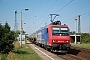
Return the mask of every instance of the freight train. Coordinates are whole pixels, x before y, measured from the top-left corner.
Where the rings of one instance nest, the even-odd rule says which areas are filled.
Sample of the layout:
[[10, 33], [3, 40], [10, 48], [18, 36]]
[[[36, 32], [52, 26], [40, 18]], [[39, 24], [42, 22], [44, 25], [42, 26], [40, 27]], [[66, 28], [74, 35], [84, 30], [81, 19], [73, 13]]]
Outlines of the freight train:
[[[34, 35], [34, 38], [30, 38], [30, 42], [31, 41], [40, 46], [46, 49], [47, 50], [51, 51], [52, 52], [64, 52], [65, 53], [69, 51], [67, 50], [69, 50], [71, 45], [70, 42], [70, 36], [69, 32], [70, 30], [68, 26], [69, 25], [63, 24], [62, 26], [60, 21], [56, 21], [50, 24], [45, 27], [42, 28], [37, 31], [35, 31], [37, 32], [33, 34], [30, 36]], [[35, 39], [35, 40], [34, 41], [34, 39]]]

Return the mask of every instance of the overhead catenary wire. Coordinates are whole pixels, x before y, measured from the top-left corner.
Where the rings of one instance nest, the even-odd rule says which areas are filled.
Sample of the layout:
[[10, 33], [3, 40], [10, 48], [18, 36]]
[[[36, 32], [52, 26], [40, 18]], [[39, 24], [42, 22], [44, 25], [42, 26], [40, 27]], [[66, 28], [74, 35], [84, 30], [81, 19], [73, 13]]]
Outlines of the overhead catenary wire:
[[31, 16], [37, 16], [33, 14], [36, 12], [34, 11], [38, 11], [40, 9], [50, 1], [51, 0], [46, 1], [43, 5], [39, 5], [41, 6], [36, 9], [33, 9], [36, 7], [41, 3], [42, 3], [43, 0], [41, 1], [36, 5], [35, 4], [34, 8], [33, 8], [30, 10], [34, 12], [30, 13], [30, 14], [27, 18]]
[[[34, 10], [36, 11], [40, 10], [43, 6], [47, 4], [50, 0], [47, 1], [42, 5], [38, 8]], [[34, 13], [35, 12], [31, 13], [34, 14]]]
[[[72, 20], [77, 17], [79, 16], [74, 16], [69, 19], [62, 22], [68, 22]], [[90, 12], [86, 12], [82, 14], [79, 15], [82, 16], [83, 16], [89, 13], [90, 13]]]
[[[32, 9], [33, 11], [36, 10], [36, 11], [40, 9], [42, 9], [40, 8], [47, 4], [50, 0], [47, 0], [45, 3], [38, 8], [36, 9]], [[34, 14], [34, 12], [31, 12], [33, 13], [29, 16], [27, 18]], [[34, 18], [31, 19], [34, 20]], [[36, 17], [37, 17], [37, 16], [36, 15]], [[42, 24], [42, 23], [41, 22], [41, 24]], [[37, 25], [36, 26], [37, 28]]]
[[[56, 12], [56, 13], [63, 9], [64, 8], [72, 2], [74, 0], [72, 0], [69, 2], [57, 11]], [[42, 22], [44, 22], [47, 20], [45, 19], [46, 20]], [[49, 19], [48, 17], [47, 19]], [[71, 20], [70, 18], [69, 20]], [[75, 15], [75, 17], [76, 17], [76, 16]], [[41, 23], [40, 22], [40, 24], [41, 24]]]
[[[55, 0], [53, 4], [48, 8], [44, 14], [41, 15], [45, 15], [45, 13], [49, 10], [50, 10], [51, 7], [55, 4], [57, 0]], [[41, 24], [50, 18], [46, 18], [43, 22], [39, 23]]]
[[[69, 22], [75, 18], [79, 16], [74, 16], [69, 19], [64, 21], [65, 22]], [[81, 9], [82, 8], [86, 7], [86, 5], [85, 5], [83, 6], [82, 6], [74, 11], [72, 13], [77, 11]], [[89, 11], [87, 12], [86, 12], [82, 14], [79, 15], [83, 16], [87, 14], [90, 13], [90, 11]], [[87, 3], [87, 7], [88, 6], [90, 3]], [[89, 16], [89, 15], [88, 14], [88, 16]]]
[[[53, 4], [49, 7], [49, 9], [47, 9], [45, 13], [43, 15], [53, 6], [57, 0], [55, 0]], [[45, 20], [38, 25], [37, 26], [41, 25], [42, 23], [49, 19], [50, 18], [46, 18]], [[45, 4], [50, 1], [50, 0], [45, 3]]]
[[31, 10], [34, 10], [35, 6], [36, 7], [41, 3], [42, 3], [43, 0], [42, 0], [34, 6]]
[[[71, 0], [71, 1], [58, 10], [55, 12], [57, 13], [64, 8], [74, 0]], [[70, 17], [70, 19], [68, 19], [65, 21], [63, 22], [68, 22], [77, 17], [78, 16], [72, 16], [74, 17]], [[46, 18], [44, 21], [39, 24], [40, 25], [44, 23], [46, 23], [44, 22], [50, 18]], [[87, 15], [89, 13], [87, 12], [83, 14], [79, 14], [82, 16]], [[49, 10], [48, 8], [47, 12]], [[76, 10], [75, 9], [75, 11], [76, 11]], [[37, 24], [37, 26], [38, 26], [38, 25]]]
[[53, 4], [45, 11], [43, 15], [45, 15], [47, 11], [49, 11], [53, 6], [56, 2], [58, 0], [55, 0]]
[[56, 13], [63, 9], [64, 8], [72, 2], [74, 0], [72, 0], [69, 2], [58, 10], [57, 12], [56, 10]]
[[87, 12], [80, 15], [82, 15], [82, 16], [87, 14], [90, 13], [90, 11]]
[[[70, 2], [65, 5], [57, 11], [56, 12], [56, 13], [63, 9], [64, 8], [72, 2], [73, 0], [70, 1]], [[47, 3], [48, 2], [51, 0], [48, 0], [45, 4], [44, 3], [41, 7]], [[58, 0], [54, 0], [56, 1], [51, 5], [55, 5], [53, 4]], [[46, 18], [44, 22], [49, 19], [48, 17], [47, 20]], [[52, 6], [47, 10], [48, 11]], [[39, 9], [38, 7], [37, 11]], [[42, 21], [42, 23], [43, 23], [43, 22]], [[40, 24], [41, 24], [41, 23], [40, 22]]]
[[[56, 13], [63, 9], [64, 8], [72, 2], [73, 0], [70, 1], [70, 2], [66, 4], [61, 8], [57, 11], [56, 12]], [[56, 1], [57, 1], [58, 0], [56, 0]]]
[[[64, 8], [72, 2], [73, 0], [70, 1], [70, 2], [65, 5], [57, 11], [56, 12], [56, 13], [60, 11], [60, 10]], [[45, 19], [42, 23], [47, 20]], [[47, 19], [49, 19], [48, 17]], [[57, 1], [58, 0], [56, 0], [56, 1]], [[40, 24], [41, 24], [41, 23], [40, 22]]]

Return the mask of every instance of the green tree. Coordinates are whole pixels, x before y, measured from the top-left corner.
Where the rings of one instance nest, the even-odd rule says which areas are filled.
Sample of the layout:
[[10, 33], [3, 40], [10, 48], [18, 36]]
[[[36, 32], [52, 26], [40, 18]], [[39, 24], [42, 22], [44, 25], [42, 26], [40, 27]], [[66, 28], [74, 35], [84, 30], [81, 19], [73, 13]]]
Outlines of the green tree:
[[[20, 34], [20, 30], [18, 30], [17, 29], [16, 34]], [[26, 33], [23, 29], [22, 32], [24, 35]]]
[[17, 30], [16, 33], [19, 34], [20, 34], [20, 30]]
[[5, 25], [0, 25], [0, 53], [7, 53], [13, 50], [14, 46], [13, 43], [15, 39], [14, 33], [15, 35], [14, 31], [11, 31], [9, 26], [7, 22], [6, 21]]
[[81, 36], [81, 42], [84, 43], [90, 43], [90, 34], [88, 33], [82, 33]]
[[[17, 37], [19, 36], [20, 32], [20, 30], [16, 30], [18, 31], [15, 31], [15, 39], [17, 42]], [[24, 35], [26, 33], [23, 29], [22, 32]]]

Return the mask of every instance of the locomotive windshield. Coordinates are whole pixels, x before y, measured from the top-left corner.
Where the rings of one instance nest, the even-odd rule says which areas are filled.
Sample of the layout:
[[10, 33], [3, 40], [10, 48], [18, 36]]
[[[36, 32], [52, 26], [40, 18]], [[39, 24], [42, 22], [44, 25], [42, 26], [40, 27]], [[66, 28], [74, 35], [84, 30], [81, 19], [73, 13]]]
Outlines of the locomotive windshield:
[[68, 29], [69, 28], [64, 28], [56, 27], [52, 27], [52, 35], [61, 36], [69, 36]]

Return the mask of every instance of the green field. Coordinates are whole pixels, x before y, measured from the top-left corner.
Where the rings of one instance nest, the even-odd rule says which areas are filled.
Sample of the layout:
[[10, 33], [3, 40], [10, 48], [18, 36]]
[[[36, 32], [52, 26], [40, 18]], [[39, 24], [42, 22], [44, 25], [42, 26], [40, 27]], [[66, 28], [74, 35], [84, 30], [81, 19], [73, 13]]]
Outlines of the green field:
[[75, 46], [85, 48], [90, 49], [90, 44], [84, 44], [86, 43], [78, 44], [71, 43], [72, 46]]
[[23, 45], [21, 49], [20, 49], [16, 52], [15, 53], [15, 58], [17, 59], [18, 58], [20, 60], [44, 60], [40, 57], [39, 57], [37, 53], [30, 48], [31, 47], [27, 45]]
[[6, 54], [0, 54], [0, 60], [43, 60], [35, 51], [31, 49], [31, 47], [27, 44], [21, 46], [23, 47], [17, 50], [13, 50], [15, 51], [9, 53], [8, 55]]

